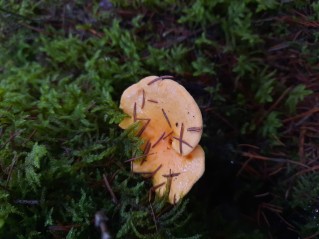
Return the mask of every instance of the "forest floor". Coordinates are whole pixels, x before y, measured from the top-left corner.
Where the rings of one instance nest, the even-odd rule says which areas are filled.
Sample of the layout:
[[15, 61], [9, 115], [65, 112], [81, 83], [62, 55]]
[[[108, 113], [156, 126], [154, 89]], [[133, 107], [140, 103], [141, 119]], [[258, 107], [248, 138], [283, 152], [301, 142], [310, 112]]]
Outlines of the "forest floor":
[[[114, 238], [225, 238], [229, 239], [294, 238], [319, 238], [319, 149], [318, 145], [319, 119], [319, 5], [316, 1], [204, 0], [175, 1], [171, 0], [93, 1], [78, 0], [48, 1], [0, 1], [0, 238], [99, 238], [99, 229], [94, 227], [94, 214], [101, 209], [108, 217], [108, 225]], [[171, 75], [190, 92], [199, 105], [203, 115], [204, 124], [202, 142], [206, 155], [206, 171], [188, 195], [178, 205], [172, 206], [152, 194], [150, 181], [130, 172], [130, 167], [125, 161], [137, 152], [141, 144], [133, 128], [123, 132], [117, 125], [125, 117], [118, 107], [120, 97], [124, 89], [148, 75]]]

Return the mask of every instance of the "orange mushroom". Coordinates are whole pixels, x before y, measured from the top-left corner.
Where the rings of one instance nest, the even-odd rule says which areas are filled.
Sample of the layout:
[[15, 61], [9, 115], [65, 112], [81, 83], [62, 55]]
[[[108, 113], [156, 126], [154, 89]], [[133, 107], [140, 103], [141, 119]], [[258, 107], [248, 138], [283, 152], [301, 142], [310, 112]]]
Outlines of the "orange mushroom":
[[166, 189], [165, 185], [170, 182], [169, 202], [174, 203], [187, 194], [196, 181], [201, 177], [204, 172], [205, 166], [205, 155], [203, 150], [199, 143], [202, 133], [202, 118], [200, 110], [195, 101], [185, 88], [176, 82], [171, 80], [171, 76], [150, 76], [141, 80], [124, 91], [121, 98], [120, 107], [124, 112], [132, 117], [126, 118], [120, 123], [120, 127], [125, 129], [138, 120], [142, 124], [137, 135], [145, 140], [144, 148], [144, 154], [140, 157], [133, 158], [127, 161], [132, 162], [132, 168], [133, 172], [151, 174], [156, 191], [159, 195], [163, 195]]

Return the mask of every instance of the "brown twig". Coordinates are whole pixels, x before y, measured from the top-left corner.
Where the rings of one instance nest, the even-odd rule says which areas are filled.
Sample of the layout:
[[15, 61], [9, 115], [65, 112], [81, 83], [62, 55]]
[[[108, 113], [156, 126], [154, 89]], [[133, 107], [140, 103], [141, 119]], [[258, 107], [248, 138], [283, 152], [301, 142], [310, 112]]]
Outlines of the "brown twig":
[[161, 183], [152, 187], [150, 190], [154, 192], [159, 188], [163, 186], [164, 184], [165, 186], [165, 182]]
[[4, 144], [0, 146], [0, 149], [3, 149], [9, 142], [15, 140], [13, 139], [21, 134], [21, 132], [17, 132], [15, 133], [11, 133], [9, 138]]
[[284, 223], [292, 229], [294, 229], [296, 228], [285, 219], [279, 214], [281, 213], [275, 213]]
[[317, 107], [313, 108], [312, 109], [307, 111], [295, 116], [288, 118], [283, 120], [283, 123], [286, 123], [294, 120], [300, 118], [307, 116], [309, 116], [319, 111], [319, 108]]
[[144, 149], [143, 154], [148, 154], [150, 150], [151, 146], [151, 144], [149, 140], [148, 140], [146, 144]]
[[[154, 223], [156, 231], [157, 233], [158, 231], [157, 222], [155, 214], [152, 206], [151, 202], [149, 202], [151, 210], [151, 212]], [[150, 201], [150, 198], [149, 199]]]
[[15, 155], [10, 166], [10, 170], [9, 170], [7, 179], [6, 186], [10, 185], [9, 184], [9, 182], [11, 178], [14, 166], [16, 162], [17, 157], [18, 159], [17, 155]]
[[256, 126], [258, 126], [264, 119], [264, 118], [268, 116], [270, 112], [272, 112], [286, 96], [291, 90], [292, 87], [288, 87], [281, 95], [276, 101], [266, 112], [266, 113], [261, 116], [256, 122]]
[[247, 165], [253, 160], [250, 158], [244, 162], [242, 166], [238, 171], [236, 175], [237, 176], [239, 176], [242, 172], [245, 168], [246, 170]]
[[310, 239], [317, 238], [317, 237], [319, 234], [319, 232], [315, 233], [311, 235], [304, 238], [305, 239]]
[[[151, 144], [149, 140], [148, 140], [146, 144], [145, 148], [143, 152], [144, 155], [148, 155], [150, 151], [151, 147]], [[141, 166], [146, 160], [146, 157], [144, 157], [141, 162]]]
[[239, 147], [248, 147], [256, 149], [260, 149], [260, 147], [254, 145], [248, 144], [238, 144]]
[[162, 111], [165, 118], [170, 127], [171, 129], [172, 127], [170, 121], [164, 109], [162, 107]]
[[186, 131], [193, 132], [201, 132], [202, 131], [202, 127], [191, 127], [186, 129], [188, 130]]
[[171, 178], [176, 177], [180, 175], [180, 173], [172, 173], [168, 174], [163, 174], [162, 176], [166, 178]]
[[173, 138], [183, 143], [191, 148], [193, 148], [193, 146], [189, 144], [189, 143], [184, 140], [181, 140], [180, 138], [173, 136]]
[[110, 194], [112, 198], [113, 203], [118, 204], [118, 201], [109, 183], [106, 175], [104, 174], [103, 173], [103, 177], [105, 185]]
[[36, 129], [32, 131], [32, 132], [24, 142], [23, 144], [25, 145], [26, 143], [30, 141], [33, 136], [34, 136], [37, 131]]
[[246, 152], [244, 152], [243, 151], [242, 156], [247, 157], [253, 159], [261, 160], [270, 161], [281, 163], [289, 163], [294, 164], [305, 167], [306, 168], [310, 168], [309, 166], [299, 162], [287, 159], [279, 158], [272, 158], [259, 155], [252, 153]]
[[137, 118], [136, 106], [136, 102], [134, 103], [133, 116], [134, 122], [136, 122]]
[[180, 141], [180, 153], [183, 154], [182, 147], [183, 135], [184, 131], [184, 127], [183, 123], [182, 123], [180, 131], [180, 138], [179, 143]]
[[134, 157], [123, 162], [128, 162], [135, 161], [135, 160], [143, 158], [154, 154], [156, 153], [150, 153], [148, 154], [144, 154], [140, 156]]
[[149, 123], [150, 123], [151, 119], [146, 119], [147, 121], [138, 133], [137, 136], [138, 137], [140, 137], [145, 130]]
[[150, 99], [147, 100], [147, 101], [158, 104], [158, 101]]
[[143, 109], [145, 104], [145, 91], [143, 88], [142, 93], [142, 104], [141, 108]]
[[173, 131], [172, 131], [162, 139], [164, 140], [168, 137], [173, 134]]
[[165, 134], [165, 132], [163, 132], [161, 136], [159, 138], [154, 144], [152, 147], [153, 148], [162, 140]]
[[160, 165], [152, 172], [137, 172], [135, 173], [142, 174], [149, 175], [147, 177], [149, 178], [154, 176], [160, 169], [163, 165], [162, 164]]
[[167, 79], [172, 79], [175, 77], [166, 75], [165, 76], [161, 76], [154, 79], [147, 84], [148, 85], [150, 85], [160, 80]]

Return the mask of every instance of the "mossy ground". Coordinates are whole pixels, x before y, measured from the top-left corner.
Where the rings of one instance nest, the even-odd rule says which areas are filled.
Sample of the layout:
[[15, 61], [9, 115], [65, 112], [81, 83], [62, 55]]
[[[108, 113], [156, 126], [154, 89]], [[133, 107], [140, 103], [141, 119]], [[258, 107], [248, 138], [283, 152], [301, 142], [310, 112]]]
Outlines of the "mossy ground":
[[[94, 226], [94, 213], [103, 209], [108, 217], [112, 235], [116, 238], [263, 238], [315, 238], [318, 233], [318, 145], [318, 46], [319, 4], [314, 1], [237, 0], [145, 1], [83, 1], [14, 1], [0, 0], [0, 238], [99, 238], [99, 232]], [[206, 151], [206, 173], [186, 198], [176, 206], [170, 206], [161, 198], [149, 198], [150, 182], [130, 172], [130, 166], [122, 162], [138, 152], [141, 142], [134, 136], [135, 128], [122, 132], [117, 125], [124, 116], [118, 108], [119, 97], [125, 88], [147, 75], [172, 75], [190, 91], [200, 106], [204, 119], [204, 135], [201, 143]], [[115, 198], [106, 187], [105, 181], [110, 183]]]

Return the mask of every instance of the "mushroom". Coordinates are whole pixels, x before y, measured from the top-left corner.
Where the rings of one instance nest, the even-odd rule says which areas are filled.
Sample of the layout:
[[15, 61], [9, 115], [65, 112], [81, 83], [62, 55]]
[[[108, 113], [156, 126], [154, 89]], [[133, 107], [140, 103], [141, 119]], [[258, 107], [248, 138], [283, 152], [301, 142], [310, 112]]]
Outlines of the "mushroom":
[[150, 174], [153, 179], [153, 184], [158, 194], [162, 196], [165, 192], [167, 183], [170, 185], [169, 198], [169, 203], [174, 203], [188, 193], [197, 180], [201, 177], [204, 172], [205, 166], [205, 155], [203, 150], [199, 143], [202, 133], [202, 118], [200, 110], [195, 101], [183, 86], [172, 80], [171, 76], [150, 76], [141, 80], [124, 91], [121, 98], [120, 108], [131, 117], [126, 118], [120, 123], [120, 127], [125, 129], [138, 120], [141, 125], [137, 135], [146, 141], [143, 146], [144, 154], [140, 157], [136, 157], [129, 160], [132, 164], [132, 168], [133, 172], [140, 173], [145, 175]]

